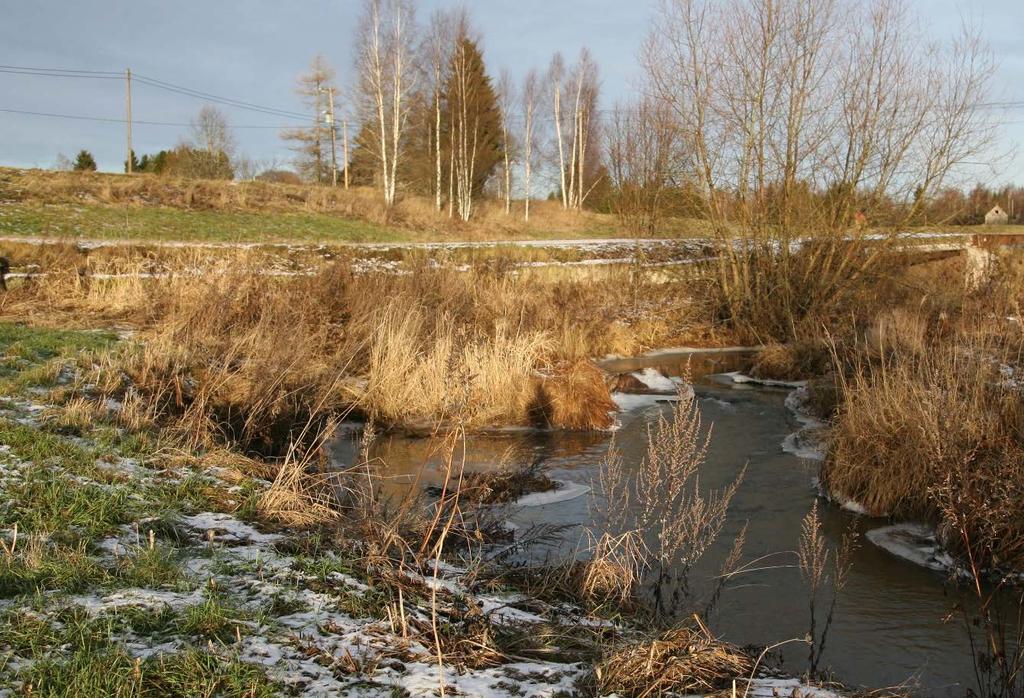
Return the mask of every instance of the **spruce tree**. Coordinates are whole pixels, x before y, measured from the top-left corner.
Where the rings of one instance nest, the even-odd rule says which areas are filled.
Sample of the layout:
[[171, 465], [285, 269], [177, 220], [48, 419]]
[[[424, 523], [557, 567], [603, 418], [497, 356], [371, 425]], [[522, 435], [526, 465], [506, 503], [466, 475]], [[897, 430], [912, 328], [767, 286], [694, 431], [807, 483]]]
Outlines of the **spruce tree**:
[[97, 165], [93, 156], [88, 150], [82, 149], [77, 155], [72, 169], [79, 172], [96, 171]]
[[464, 108], [466, 127], [466, 137], [475, 153], [472, 188], [474, 197], [481, 195], [483, 188], [503, 157], [501, 130], [501, 113], [491, 77], [487, 73], [482, 54], [477, 42], [464, 35], [457, 42], [450, 61], [444, 89], [444, 101], [442, 115], [442, 131], [446, 162], [450, 156], [452, 146], [458, 148], [459, 128], [459, 114]]

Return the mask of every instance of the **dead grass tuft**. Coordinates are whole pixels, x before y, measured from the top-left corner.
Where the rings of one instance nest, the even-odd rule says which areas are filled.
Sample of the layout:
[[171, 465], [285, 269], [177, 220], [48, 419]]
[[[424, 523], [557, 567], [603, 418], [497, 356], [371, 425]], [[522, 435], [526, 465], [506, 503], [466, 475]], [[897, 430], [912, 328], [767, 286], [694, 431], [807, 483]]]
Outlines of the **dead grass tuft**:
[[1020, 387], [1013, 375], [1020, 353], [1017, 346], [975, 324], [940, 342], [922, 345], [915, 341], [889, 345], [887, 351], [863, 347], [844, 380], [839, 410], [833, 428], [829, 458], [823, 469], [823, 481], [832, 493], [857, 500], [874, 516], [891, 515], [904, 519], [931, 521], [947, 532], [946, 541], [956, 549], [959, 536], [947, 535], [952, 522], [948, 508], [939, 508], [939, 501], [957, 501], [970, 539], [993, 541], [998, 563], [1017, 568], [1024, 564], [1024, 490], [1020, 489], [1024, 478], [1024, 413], [1021, 409]]
[[530, 410], [535, 423], [547, 427], [576, 430], [588, 430], [609, 429], [614, 423], [614, 412], [618, 409], [610, 395], [604, 372], [588, 361], [577, 361], [559, 369], [552, 375], [545, 375], [535, 379], [535, 398]]
[[748, 676], [753, 668], [753, 661], [740, 650], [715, 639], [703, 628], [678, 627], [661, 633], [646, 641], [628, 645], [611, 651], [596, 664], [591, 682], [599, 695], [615, 694], [628, 698], [710, 692], [726, 688], [728, 679]]

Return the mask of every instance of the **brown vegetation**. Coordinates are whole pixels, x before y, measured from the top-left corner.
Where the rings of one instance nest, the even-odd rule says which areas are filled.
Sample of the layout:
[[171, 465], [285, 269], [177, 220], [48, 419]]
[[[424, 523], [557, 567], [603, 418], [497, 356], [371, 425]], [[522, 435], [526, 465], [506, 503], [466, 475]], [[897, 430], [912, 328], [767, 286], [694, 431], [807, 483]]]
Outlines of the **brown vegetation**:
[[599, 695], [615, 694], [632, 698], [682, 693], [704, 693], [726, 688], [725, 678], [747, 676], [753, 668], [753, 663], [749, 656], [738, 649], [715, 640], [705, 629], [677, 628], [660, 634], [648, 640], [609, 652], [595, 668], [593, 678]]
[[881, 336], [864, 350], [868, 357], [855, 364], [848, 378], [833, 431], [830, 458], [823, 470], [823, 480], [831, 491], [859, 502], [873, 515], [892, 515], [904, 519], [934, 521], [951, 547], [962, 550], [960, 535], [955, 534], [956, 512], [968, 517], [970, 540], [987, 543], [989, 562], [1018, 568], [1024, 564], [1024, 497], [1024, 446], [1019, 388], [1003, 369], [1018, 364], [1017, 340], [1005, 347], [1003, 337], [978, 330], [923, 340], [916, 331], [907, 335], [906, 325], [897, 325], [903, 329]]
[[673, 317], [637, 316], [614, 278], [604, 281], [550, 282], [535, 280], [532, 275], [417, 268], [410, 274], [351, 274], [345, 264], [322, 265], [312, 276], [266, 277], [252, 273], [260, 258], [234, 252], [213, 265], [204, 276], [93, 278], [71, 271], [54, 273], [14, 287], [0, 302], [3, 316], [52, 323], [100, 326], [114, 322], [139, 329], [139, 342], [133, 342], [99, 364], [105, 376], [95, 382], [138, 407], [130, 412], [144, 421], [172, 420], [189, 444], [209, 446], [226, 441], [256, 452], [282, 454], [296, 423], [303, 424], [315, 413], [334, 414], [353, 407], [383, 425], [417, 426], [430, 430], [444, 422], [474, 428], [510, 424], [538, 424], [552, 428], [589, 429], [609, 427], [613, 408], [601, 371], [586, 362], [587, 357], [630, 352], [666, 339], [693, 319], [687, 306], [671, 303], [672, 285], [643, 283], [640, 293], [651, 298], [653, 307], [678, 309]]
[[405, 230], [413, 238], [425, 237], [425, 233], [448, 234], [486, 239], [551, 235], [554, 231], [567, 236], [604, 235], [614, 231], [614, 221], [610, 216], [586, 211], [566, 211], [557, 202], [531, 201], [531, 221], [527, 223], [505, 214], [504, 202], [484, 201], [476, 202], [473, 220], [469, 222], [452, 220], [425, 198], [414, 195], [399, 196], [395, 205], [388, 210], [380, 200], [379, 192], [369, 187], [352, 187], [348, 189], [310, 184], [290, 184], [265, 181], [232, 181], [201, 179], [177, 179], [148, 174], [124, 175], [0, 168], [0, 199], [43, 204], [92, 205], [127, 207], [163, 207], [192, 211], [315, 213], [385, 224]]

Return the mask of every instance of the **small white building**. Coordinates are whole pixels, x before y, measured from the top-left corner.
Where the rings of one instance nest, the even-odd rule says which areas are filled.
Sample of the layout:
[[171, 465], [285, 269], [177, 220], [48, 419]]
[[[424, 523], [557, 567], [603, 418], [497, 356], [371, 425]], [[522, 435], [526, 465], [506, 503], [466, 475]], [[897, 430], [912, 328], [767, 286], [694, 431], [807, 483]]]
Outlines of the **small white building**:
[[1004, 225], [1008, 223], [1009, 217], [1007, 213], [999, 206], [997, 205], [990, 210], [985, 216], [985, 225]]

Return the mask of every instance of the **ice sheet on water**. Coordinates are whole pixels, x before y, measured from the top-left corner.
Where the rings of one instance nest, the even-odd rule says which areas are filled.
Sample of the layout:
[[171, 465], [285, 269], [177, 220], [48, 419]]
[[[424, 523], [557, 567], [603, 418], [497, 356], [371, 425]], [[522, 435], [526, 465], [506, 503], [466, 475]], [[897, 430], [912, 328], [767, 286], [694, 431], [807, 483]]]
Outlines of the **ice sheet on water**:
[[942, 548], [933, 529], [921, 523], [900, 523], [874, 529], [867, 532], [866, 536], [870, 542], [896, 556], [918, 565], [937, 571], [948, 571], [953, 565], [953, 559]]
[[678, 389], [677, 383], [665, 376], [655, 368], [648, 367], [641, 371], [633, 372], [631, 375], [652, 391], [669, 395], [675, 395]]
[[525, 495], [514, 502], [516, 506], [531, 507], [543, 506], [572, 500], [589, 493], [591, 488], [586, 485], [565, 480], [557, 480], [553, 481], [558, 485], [557, 489], [545, 492], [537, 492]]

